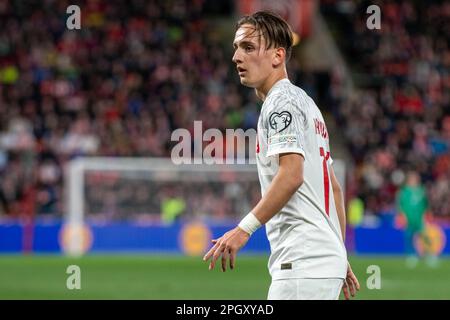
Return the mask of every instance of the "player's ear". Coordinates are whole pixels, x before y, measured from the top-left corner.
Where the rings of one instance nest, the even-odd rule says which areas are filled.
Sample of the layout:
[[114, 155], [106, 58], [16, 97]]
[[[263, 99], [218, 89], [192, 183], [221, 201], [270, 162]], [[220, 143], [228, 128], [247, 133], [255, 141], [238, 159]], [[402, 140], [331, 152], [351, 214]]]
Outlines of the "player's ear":
[[282, 47], [279, 47], [278, 49], [277, 47], [274, 53], [273, 64], [274, 67], [277, 67], [283, 63], [284, 63], [286, 55], [286, 50]]

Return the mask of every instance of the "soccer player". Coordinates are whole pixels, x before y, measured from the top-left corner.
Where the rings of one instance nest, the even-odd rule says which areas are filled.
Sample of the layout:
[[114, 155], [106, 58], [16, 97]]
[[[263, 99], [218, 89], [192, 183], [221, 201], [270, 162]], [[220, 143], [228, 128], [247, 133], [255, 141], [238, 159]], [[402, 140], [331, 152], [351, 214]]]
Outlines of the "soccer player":
[[213, 241], [213, 247], [203, 256], [205, 261], [210, 259], [209, 270], [214, 269], [217, 260], [221, 257], [222, 271], [226, 271], [228, 260], [231, 270], [235, 267], [236, 254], [247, 242], [253, 232], [265, 224], [271, 251], [268, 265], [272, 280], [267, 299], [338, 299], [342, 288], [346, 300], [359, 289], [359, 284], [348, 262], [344, 243], [345, 229], [345, 211], [342, 191], [333, 170], [329, 146], [329, 138], [322, 114], [311, 98], [301, 89], [290, 82], [287, 76], [286, 63], [291, 53], [293, 40], [291, 28], [282, 18], [269, 12], [263, 11], [242, 18], [238, 23], [233, 44], [235, 51], [232, 59], [236, 66], [242, 84], [255, 89], [257, 95], [263, 102], [257, 128], [256, 160], [262, 193], [262, 198], [249, 214], [244, 217], [238, 226]]
[[[408, 171], [405, 185], [397, 192], [397, 205], [398, 211], [404, 214], [407, 220], [407, 226], [404, 234], [405, 238], [405, 246], [407, 257], [406, 263], [409, 268], [413, 268], [419, 263], [419, 257], [414, 245], [414, 237], [422, 237], [424, 241], [429, 241], [424, 231], [425, 227], [424, 217], [428, 207], [428, 202], [425, 189], [421, 184], [420, 178], [419, 174], [414, 171]], [[432, 261], [433, 258], [428, 258], [428, 261]]]

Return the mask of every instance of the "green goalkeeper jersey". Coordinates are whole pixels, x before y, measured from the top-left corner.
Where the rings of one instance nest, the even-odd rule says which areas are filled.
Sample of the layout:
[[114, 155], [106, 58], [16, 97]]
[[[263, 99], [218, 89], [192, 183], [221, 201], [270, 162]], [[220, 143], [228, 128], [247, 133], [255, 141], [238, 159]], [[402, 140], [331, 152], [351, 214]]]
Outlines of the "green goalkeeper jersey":
[[404, 213], [408, 222], [408, 229], [421, 230], [423, 227], [423, 217], [427, 209], [428, 205], [426, 194], [424, 187], [420, 186], [403, 186], [400, 191], [397, 198], [397, 204], [400, 211]]

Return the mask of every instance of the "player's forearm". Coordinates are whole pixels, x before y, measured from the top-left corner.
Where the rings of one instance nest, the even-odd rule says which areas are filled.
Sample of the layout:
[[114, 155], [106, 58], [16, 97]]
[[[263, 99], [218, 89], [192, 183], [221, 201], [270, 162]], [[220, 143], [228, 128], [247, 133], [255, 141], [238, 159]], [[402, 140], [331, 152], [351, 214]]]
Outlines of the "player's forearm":
[[293, 175], [289, 170], [284, 170], [281, 168], [273, 180], [265, 194], [252, 211], [261, 224], [265, 224], [283, 208], [292, 196], [303, 183], [302, 178], [297, 175]]
[[346, 229], [346, 218], [344, 202], [344, 198], [343, 193], [340, 187], [333, 187], [333, 192], [335, 204], [341, 229], [342, 236], [344, 241], [345, 241]]

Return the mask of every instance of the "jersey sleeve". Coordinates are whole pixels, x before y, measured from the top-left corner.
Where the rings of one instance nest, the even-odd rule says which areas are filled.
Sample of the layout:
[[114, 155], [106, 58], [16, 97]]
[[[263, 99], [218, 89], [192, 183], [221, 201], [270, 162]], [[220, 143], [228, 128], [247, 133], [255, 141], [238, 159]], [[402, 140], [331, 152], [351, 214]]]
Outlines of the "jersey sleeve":
[[305, 139], [305, 114], [298, 102], [282, 96], [279, 96], [274, 98], [266, 113], [264, 121], [264, 125], [267, 130], [267, 144], [268, 144], [266, 156], [268, 157], [284, 153], [296, 153], [301, 154], [304, 158], [306, 157], [304, 145]]

